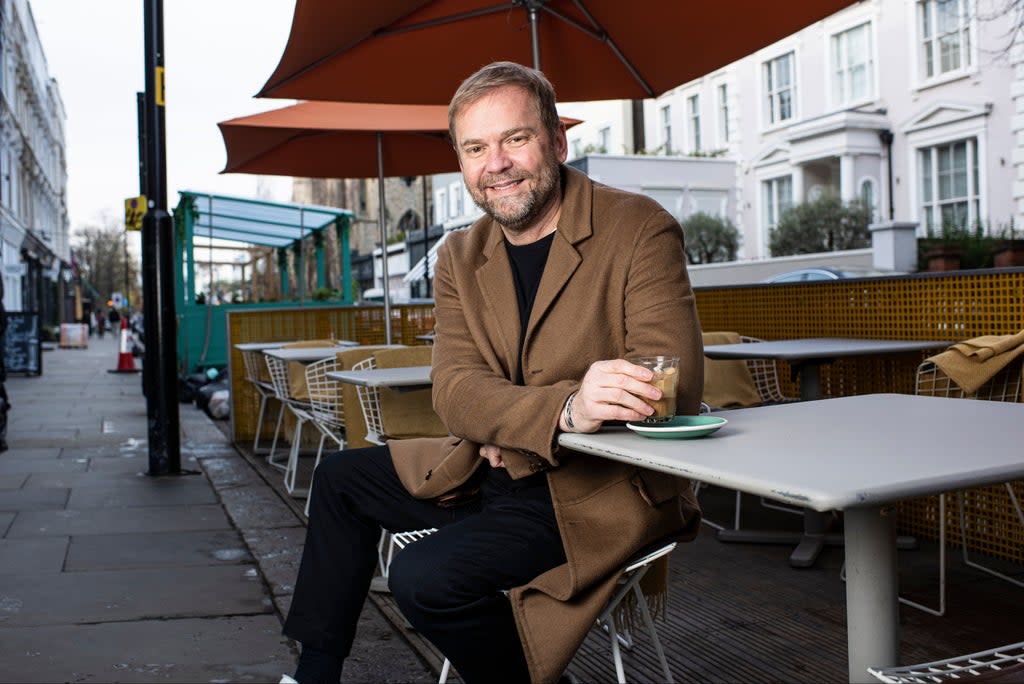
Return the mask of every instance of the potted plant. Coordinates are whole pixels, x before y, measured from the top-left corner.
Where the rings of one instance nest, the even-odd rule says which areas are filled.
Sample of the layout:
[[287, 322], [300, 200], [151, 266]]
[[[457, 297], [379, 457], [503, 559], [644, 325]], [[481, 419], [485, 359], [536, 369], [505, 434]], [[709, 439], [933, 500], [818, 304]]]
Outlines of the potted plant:
[[994, 267], [1001, 267], [1024, 266], [1024, 231], [1015, 229], [1012, 222], [1001, 230], [992, 250]]

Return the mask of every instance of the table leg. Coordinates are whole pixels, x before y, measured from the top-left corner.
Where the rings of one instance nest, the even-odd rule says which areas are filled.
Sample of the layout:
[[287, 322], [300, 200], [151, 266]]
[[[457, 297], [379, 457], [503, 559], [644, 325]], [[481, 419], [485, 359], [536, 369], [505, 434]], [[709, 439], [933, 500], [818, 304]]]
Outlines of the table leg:
[[848, 673], [850, 682], [874, 682], [874, 678], [866, 672], [868, 667], [884, 667], [898, 664], [899, 650], [899, 614], [895, 528], [893, 518], [884, 514], [880, 507], [851, 508], [845, 511], [846, 547], [846, 600], [848, 643]]

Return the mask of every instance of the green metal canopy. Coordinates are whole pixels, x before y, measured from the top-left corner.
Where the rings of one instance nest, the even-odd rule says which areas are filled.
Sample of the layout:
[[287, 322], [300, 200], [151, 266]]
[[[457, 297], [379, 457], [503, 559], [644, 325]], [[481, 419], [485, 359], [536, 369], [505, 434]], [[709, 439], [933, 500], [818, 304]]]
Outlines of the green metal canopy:
[[181, 198], [176, 212], [191, 203], [192, 213], [192, 232], [194, 236], [241, 242], [256, 245], [281, 248], [290, 246], [295, 242], [336, 223], [340, 218], [351, 219], [352, 212], [340, 208], [277, 202], [213, 194], [187, 190], [180, 192]]
[[[280, 306], [282, 302], [223, 304], [211, 306], [210, 301], [198, 302], [196, 295], [196, 272], [195, 237], [276, 249], [283, 301], [304, 305], [308, 294], [305, 285], [302, 244], [311, 237], [315, 261], [317, 289], [327, 287], [323, 231], [332, 226], [336, 232], [340, 249], [340, 282], [334, 285], [340, 293], [336, 303], [351, 304], [353, 300], [351, 258], [349, 248], [349, 231], [354, 213], [341, 208], [278, 202], [185, 190], [180, 192], [180, 200], [174, 210], [175, 240], [175, 307], [178, 320], [178, 359], [184, 368], [191, 369], [194, 364], [223, 364], [226, 360], [225, 335], [225, 315], [229, 310], [267, 306]], [[293, 256], [298, 292], [289, 293], [289, 250]]]

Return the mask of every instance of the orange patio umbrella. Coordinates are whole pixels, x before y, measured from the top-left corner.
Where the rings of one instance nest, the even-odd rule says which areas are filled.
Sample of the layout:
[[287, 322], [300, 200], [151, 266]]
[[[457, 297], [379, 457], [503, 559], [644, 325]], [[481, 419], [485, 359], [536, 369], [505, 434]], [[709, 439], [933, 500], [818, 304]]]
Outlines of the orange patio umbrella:
[[[458, 159], [448, 137], [447, 107], [442, 105], [405, 105], [346, 102], [302, 102], [286, 107], [218, 123], [226, 148], [227, 160], [223, 173], [245, 173], [307, 177], [352, 178], [378, 177], [379, 183], [379, 237], [382, 247], [382, 273], [384, 281], [385, 338], [391, 344], [390, 309], [386, 245], [384, 177], [412, 176], [459, 171]], [[567, 128], [579, 123], [578, 119], [561, 117]]]
[[257, 96], [300, 99], [395, 103], [446, 104], [463, 79], [479, 67], [496, 60], [510, 60], [540, 68], [554, 84], [560, 101], [649, 98], [724, 66], [852, 4], [855, 0], [751, 0], [627, 2], [620, 0], [379, 0], [297, 0], [289, 38], [279, 64]]

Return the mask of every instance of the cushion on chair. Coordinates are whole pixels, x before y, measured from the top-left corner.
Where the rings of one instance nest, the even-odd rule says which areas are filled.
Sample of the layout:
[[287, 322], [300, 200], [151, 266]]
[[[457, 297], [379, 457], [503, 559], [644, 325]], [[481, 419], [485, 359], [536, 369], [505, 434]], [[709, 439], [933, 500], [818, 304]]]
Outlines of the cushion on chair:
[[[305, 371], [306, 364], [293, 361], [288, 363], [289, 386], [292, 397], [301, 401], [308, 401], [309, 396], [306, 382]], [[289, 343], [282, 345], [282, 349], [337, 347], [337, 342], [329, 339], [320, 340], [306, 340]]]
[[[745, 360], [715, 360], [704, 358], [704, 393], [702, 400], [713, 408], [732, 408], [761, 405], [762, 401]], [[737, 344], [741, 342], [739, 334], [735, 332], [702, 332], [704, 346], [723, 344]]]
[[[356, 391], [355, 385], [343, 381], [341, 385], [342, 401], [342, 408], [346, 430], [346, 448], [359, 448], [375, 446], [366, 440], [366, 426], [359, 400]], [[336, 354], [338, 370], [349, 370], [355, 364], [372, 356], [375, 351], [388, 348], [385, 345], [370, 345], [353, 348], [341, 349]]]
[[[448, 435], [447, 429], [433, 410], [431, 389], [408, 391], [400, 391], [382, 388], [380, 394], [381, 413], [386, 434], [389, 439], [401, 439], [419, 437], [444, 437]], [[378, 368], [394, 368], [431, 365], [432, 351], [431, 346], [414, 346], [406, 348], [378, 350], [374, 354]]]

